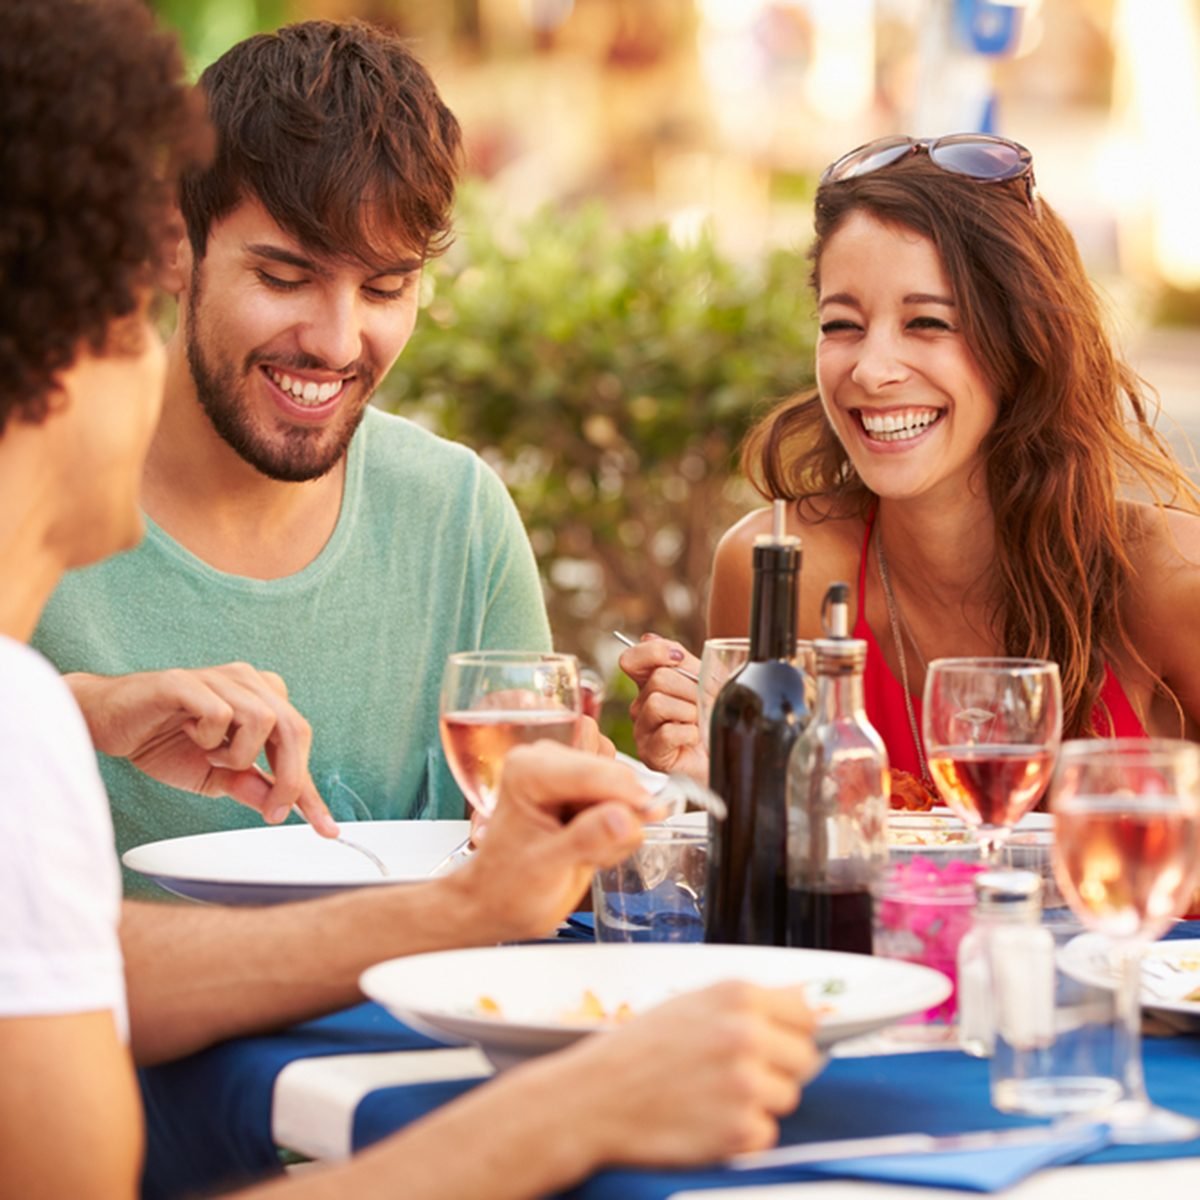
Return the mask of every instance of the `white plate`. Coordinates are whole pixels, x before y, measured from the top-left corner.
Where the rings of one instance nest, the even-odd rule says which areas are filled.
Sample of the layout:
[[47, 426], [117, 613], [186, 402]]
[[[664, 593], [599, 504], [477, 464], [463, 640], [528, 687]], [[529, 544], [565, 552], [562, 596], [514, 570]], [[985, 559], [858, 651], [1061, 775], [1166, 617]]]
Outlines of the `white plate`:
[[127, 850], [121, 859], [126, 866], [150, 878], [169, 891], [191, 899], [225, 904], [268, 904], [316, 897], [350, 888], [407, 882], [428, 877], [429, 871], [468, 836], [468, 821], [394, 821], [341, 822], [342, 834], [373, 851], [390, 870], [386, 879], [366, 857], [341, 843], [320, 837], [306, 825], [265, 826], [189, 836], [150, 843]]
[[[903, 850], [917, 847], [938, 848], [972, 844], [971, 834], [966, 824], [948, 808], [941, 807], [925, 812], [895, 809], [888, 816], [889, 848]], [[1023, 833], [1052, 832], [1054, 819], [1050, 813], [1028, 813], [1018, 821], [1013, 830]]]
[[[1143, 985], [1141, 999], [1143, 1007], [1200, 1018], [1200, 1001], [1184, 998], [1193, 993], [1200, 995], [1200, 940], [1179, 939], [1153, 943], [1146, 949], [1143, 960]], [[1058, 951], [1058, 964], [1064, 973], [1086, 984], [1107, 989], [1115, 989], [1117, 981], [1110, 959], [1108, 939], [1097, 933], [1084, 933], [1074, 938]]]
[[[823, 1047], [882, 1027], [943, 1002], [952, 988], [946, 976], [929, 968], [897, 960], [828, 951], [698, 944], [561, 945], [557, 946], [513, 946], [439, 952], [392, 960], [370, 968], [359, 980], [364, 991], [404, 1021], [443, 1040], [476, 1042], [499, 1069], [565, 1045], [586, 1034], [612, 1025], [567, 1016], [582, 1004], [585, 989], [594, 993], [607, 1013], [626, 1003], [636, 1013], [677, 994], [723, 980], [739, 979], [770, 986], [807, 983], [812, 1004], [831, 1006], [821, 1019], [816, 1040]], [[499, 1016], [486, 1016], [479, 1007], [482, 996], [500, 1005]]]

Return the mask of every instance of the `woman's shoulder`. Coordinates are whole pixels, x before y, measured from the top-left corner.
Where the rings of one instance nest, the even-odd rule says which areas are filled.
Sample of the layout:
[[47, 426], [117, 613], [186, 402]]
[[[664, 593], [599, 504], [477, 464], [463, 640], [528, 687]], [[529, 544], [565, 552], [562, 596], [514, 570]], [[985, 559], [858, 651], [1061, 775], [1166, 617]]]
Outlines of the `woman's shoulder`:
[[[807, 629], [818, 617], [821, 599], [829, 582], [840, 579], [857, 584], [857, 568], [864, 544], [865, 524], [861, 517], [845, 515], [818, 517], [800, 512], [796, 504], [789, 503], [785, 532], [800, 539], [802, 552], [801, 629]], [[771, 507], [763, 507], [747, 514], [726, 530], [719, 541], [714, 560], [709, 615], [710, 636], [745, 627], [748, 617], [753, 571], [753, 547], [758, 537], [770, 535], [774, 526]]]
[[1131, 501], [1125, 508], [1130, 537], [1126, 549], [1133, 569], [1129, 611], [1126, 618], [1131, 627], [1138, 627], [1156, 639], [1158, 634], [1170, 639], [1200, 626], [1200, 514]]
[[[1146, 504], [1130, 504], [1125, 511], [1131, 533], [1127, 549], [1133, 570], [1130, 590], [1122, 602], [1122, 614], [1130, 636], [1143, 662], [1168, 686], [1186, 718], [1185, 735], [1194, 738], [1200, 728], [1200, 515]], [[1178, 709], [1164, 709], [1163, 730], [1171, 731]]]
[[1169, 584], [1173, 581], [1186, 580], [1200, 570], [1200, 515], [1181, 509], [1164, 507], [1142, 502], [1127, 502], [1124, 507], [1127, 528], [1132, 532], [1126, 549], [1138, 579], [1148, 584]]
[[[831, 559], [840, 563], [852, 558], [856, 562], [863, 548], [866, 526], [861, 516], [837, 515], [817, 517], [799, 512], [796, 504], [789, 503], [785, 532], [800, 539], [805, 561]], [[745, 564], [746, 572], [750, 570], [750, 552], [758, 538], [771, 535], [773, 528], [773, 512], [771, 507], [765, 506], [747, 514], [728, 528], [720, 538], [717, 551], [718, 562], [723, 558], [737, 559]]]

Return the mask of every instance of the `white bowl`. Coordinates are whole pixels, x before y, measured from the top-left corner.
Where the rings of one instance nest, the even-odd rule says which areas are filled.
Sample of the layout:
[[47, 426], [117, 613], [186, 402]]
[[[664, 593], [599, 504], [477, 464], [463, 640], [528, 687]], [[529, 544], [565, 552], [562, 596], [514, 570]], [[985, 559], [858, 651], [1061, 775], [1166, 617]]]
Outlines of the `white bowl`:
[[[769, 986], [807, 984], [813, 1006], [830, 1006], [820, 1020], [816, 1041], [822, 1047], [890, 1024], [942, 1002], [952, 989], [949, 980], [938, 971], [902, 961], [838, 952], [767, 947], [694, 944], [516, 945], [441, 952], [391, 960], [366, 970], [360, 981], [363, 991], [405, 1022], [442, 1040], [475, 1042], [500, 1070], [529, 1057], [563, 1047], [586, 1034], [613, 1027], [612, 1023], [578, 1017], [585, 991], [592, 991], [608, 1014], [627, 1004], [636, 1014], [672, 996], [724, 980], [737, 979]], [[486, 1015], [479, 1003], [484, 996], [499, 1007], [498, 1015]]]
[[396, 821], [342, 822], [341, 833], [375, 853], [386, 864], [389, 874], [384, 878], [366, 857], [341, 843], [321, 837], [305, 824], [239, 829], [167, 839], [132, 848], [121, 857], [125, 866], [149, 877], [169, 891], [194, 900], [237, 905], [267, 904], [313, 898], [352, 888], [395, 884], [427, 878], [431, 869], [468, 836], [469, 821]]

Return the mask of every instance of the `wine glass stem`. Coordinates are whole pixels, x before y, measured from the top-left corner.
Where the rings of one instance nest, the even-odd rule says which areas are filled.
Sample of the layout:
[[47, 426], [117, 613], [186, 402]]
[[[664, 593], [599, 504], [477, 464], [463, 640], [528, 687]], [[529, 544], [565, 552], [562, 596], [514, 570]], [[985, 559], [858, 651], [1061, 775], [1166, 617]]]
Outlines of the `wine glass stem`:
[[1001, 850], [1003, 839], [1001, 832], [995, 829], [984, 828], [979, 831], [978, 838], [981, 861], [984, 866], [990, 869], [1002, 866], [1001, 857]]
[[1140, 942], [1120, 943], [1114, 950], [1117, 960], [1119, 983], [1116, 996], [1117, 1012], [1114, 1052], [1115, 1074], [1124, 1084], [1124, 1101], [1140, 1105], [1149, 1105], [1144, 1079], [1141, 1042], [1141, 967], [1142, 947]]

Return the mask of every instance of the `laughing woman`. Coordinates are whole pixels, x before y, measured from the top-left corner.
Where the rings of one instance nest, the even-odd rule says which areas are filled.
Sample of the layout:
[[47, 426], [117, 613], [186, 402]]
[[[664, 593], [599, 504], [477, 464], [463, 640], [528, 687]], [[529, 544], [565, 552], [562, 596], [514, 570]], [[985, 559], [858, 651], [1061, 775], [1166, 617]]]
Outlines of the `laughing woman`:
[[[856, 635], [870, 644], [865, 685], [868, 714], [885, 739], [893, 767], [924, 776], [920, 704], [927, 662], [942, 656], [1013, 655], [1052, 659], [1061, 665], [1065, 736], [1200, 735], [1200, 528], [1196, 491], [1156, 434], [1140, 381], [1115, 353], [1073, 240], [1062, 221], [1037, 195], [1029, 151], [1010, 141], [971, 134], [922, 142], [893, 137], [853, 150], [825, 171], [817, 194], [813, 281], [818, 304], [817, 391], [784, 403], [753, 430], [743, 450], [743, 468], [764, 498], [788, 500], [790, 530], [804, 539], [800, 637], [819, 636], [821, 595], [831, 579], [857, 580]], [[649, 640], [623, 655], [622, 664], [640, 686], [633, 712], [640, 753], [650, 766], [706, 771], [695, 722], [695, 691], [678, 673], [660, 668], [687, 655], [670, 641]], [[752, 541], [770, 528], [768, 510], [758, 510], [726, 532], [715, 556], [709, 607], [709, 636], [745, 635], [749, 625]]]

